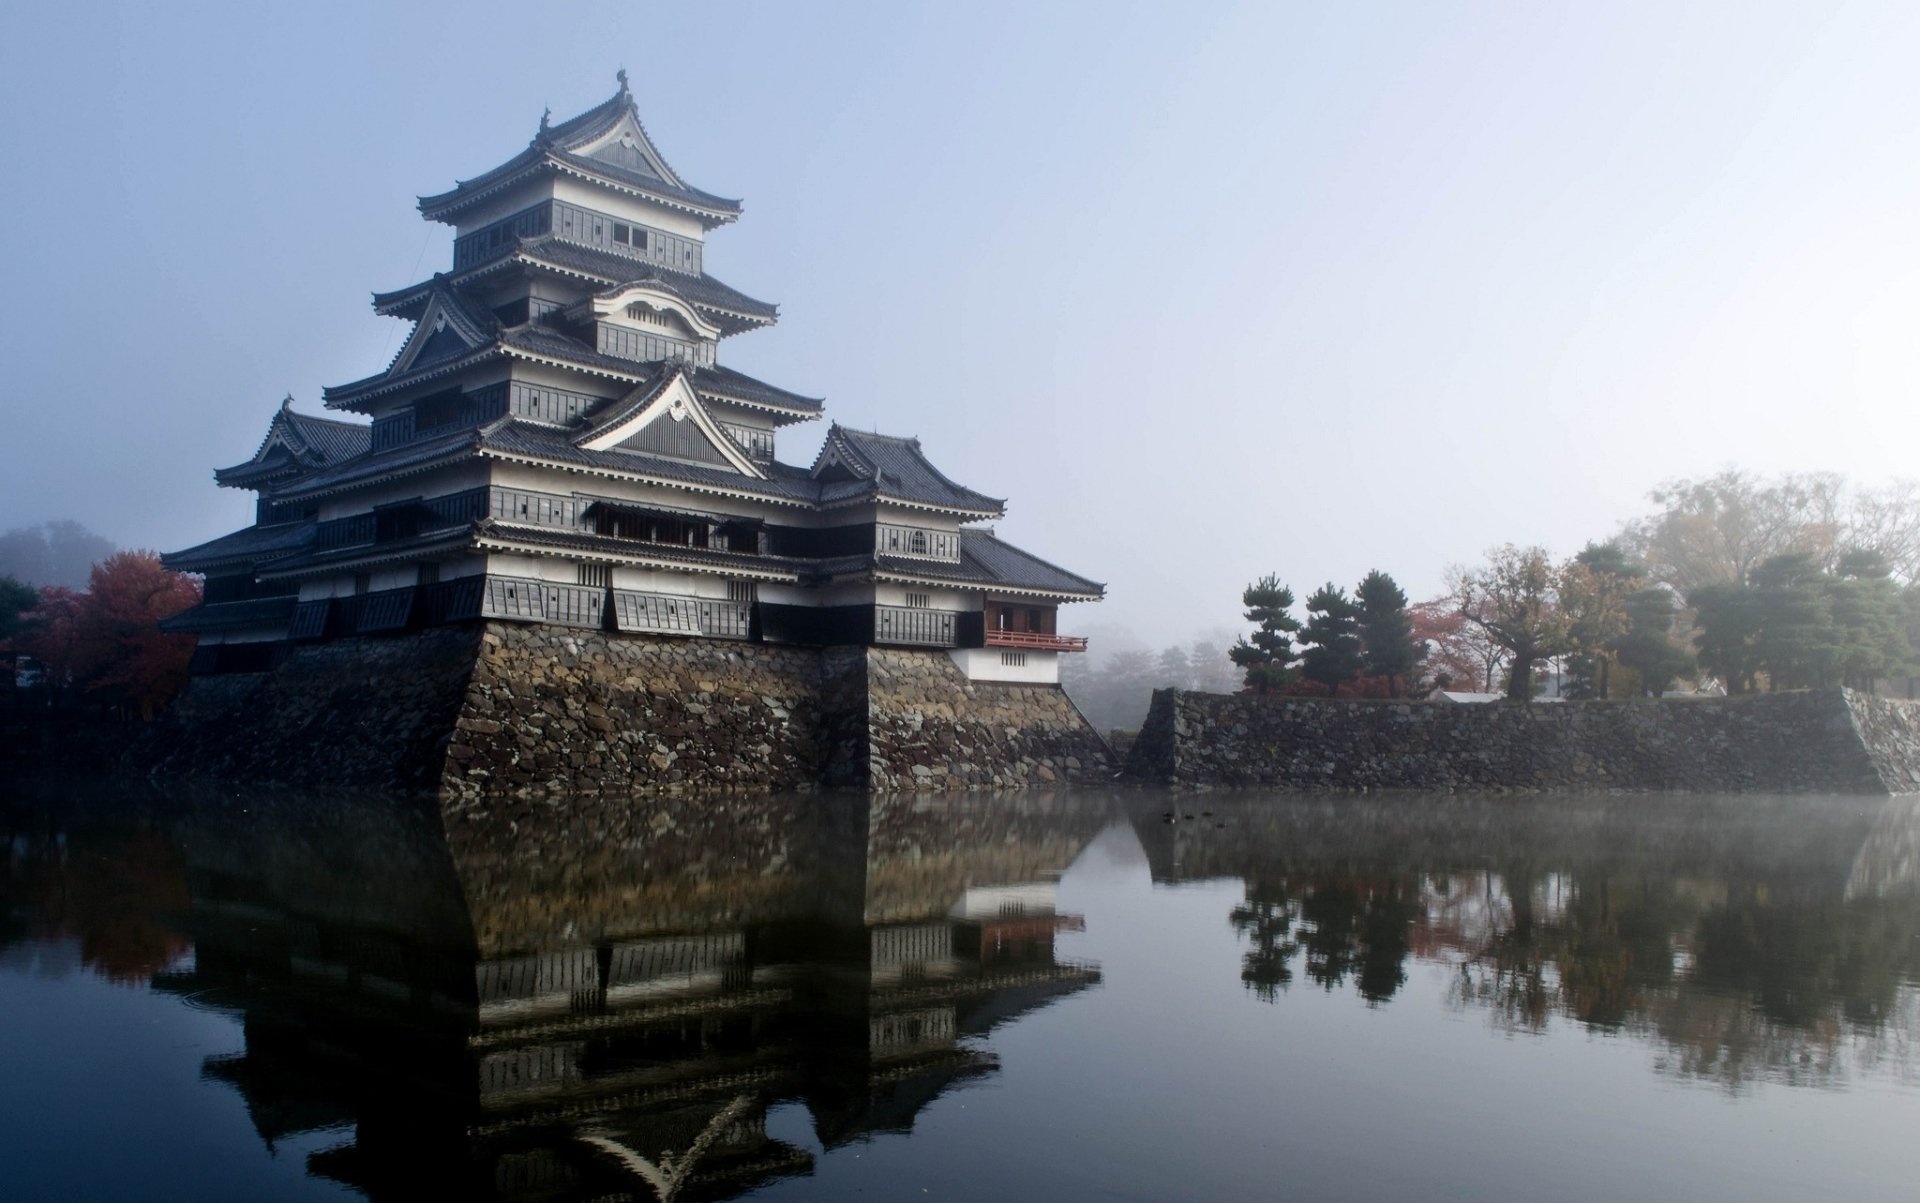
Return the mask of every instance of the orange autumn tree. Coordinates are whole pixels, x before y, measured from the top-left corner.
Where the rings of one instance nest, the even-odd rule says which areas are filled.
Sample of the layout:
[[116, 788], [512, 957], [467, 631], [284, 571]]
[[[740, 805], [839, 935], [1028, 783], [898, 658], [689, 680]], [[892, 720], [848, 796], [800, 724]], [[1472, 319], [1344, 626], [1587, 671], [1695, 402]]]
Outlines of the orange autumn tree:
[[202, 589], [196, 578], [166, 570], [151, 551], [121, 551], [92, 567], [88, 591], [80, 595], [64, 589], [45, 589], [31, 617], [32, 629], [20, 642], [24, 650], [45, 664], [55, 686], [76, 690], [91, 701], [116, 707], [149, 719], [184, 686], [196, 639], [192, 636], [163, 632], [159, 623], [199, 603]]

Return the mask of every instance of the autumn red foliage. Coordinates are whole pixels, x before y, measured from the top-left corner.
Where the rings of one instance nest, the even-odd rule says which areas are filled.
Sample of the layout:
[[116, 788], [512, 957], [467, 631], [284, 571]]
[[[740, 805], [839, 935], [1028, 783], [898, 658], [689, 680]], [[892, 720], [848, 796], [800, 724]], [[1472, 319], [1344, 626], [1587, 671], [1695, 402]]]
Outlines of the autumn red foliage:
[[163, 569], [156, 554], [148, 551], [121, 551], [94, 565], [86, 593], [60, 588], [45, 588], [29, 618], [29, 628], [15, 645], [44, 664], [50, 683], [67, 694], [149, 719], [184, 686], [196, 638], [162, 631], [159, 623], [199, 603], [202, 594], [198, 579]]
[[1485, 633], [1468, 622], [1452, 598], [1443, 597], [1409, 606], [1414, 639], [1428, 644], [1428, 653], [1423, 667], [1428, 688], [1477, 692], [1497, 689], [1506, 658], [1504, 651], [1486, 637]]

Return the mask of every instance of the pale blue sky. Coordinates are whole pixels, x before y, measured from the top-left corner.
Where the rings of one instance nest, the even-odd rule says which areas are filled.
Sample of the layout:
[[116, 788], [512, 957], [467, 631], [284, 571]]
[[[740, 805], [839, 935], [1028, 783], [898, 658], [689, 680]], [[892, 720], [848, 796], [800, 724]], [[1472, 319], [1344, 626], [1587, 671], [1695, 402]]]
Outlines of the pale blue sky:
[[[1002, 534], [1110, 585], [1110, 601], [1072, 611], [1077, 626], [1125, 624], [1156, 645], [1236, 622], [1239, 586], [1271, 570], [1303, 590], [1384, 567], [1420, 596], [1438, 590], [1443, 567], [1508, 539], [1571, 551], [1633, 513], [1656, 481], [1724, 466], [1838, 470], [1872, 481], [1914, 474], [1920, 307], [1920, 5], [1625, 3], [1574, 6], [1431, 4], [72, 5], [13, 13], [0, 55], [0, 204], [9, 230], [1, 341], [12, 390], [0, 527], [72, 515], [122, 544], [180, 548], [246, 522], [250, 496], [212, 487], [210, 469], [249, 456], [281, 395], [317, 411], [320, 388], [379, 369], [405, 329], [370, 313], [366, 297], [447, 266], [450, 233], [420, 221], [412, 203], [522, 148], [547, 104], [560, 119], [605, 99], [624, 64], [657, 143], [687, 179], [748, 205], [709, 245], [713, 274], [784, 307], [779, 327], [728, 341], [725, 362], [827, 401], [839, 421], [918, 436], [951, 476], [1013, 500]], [[786, 435], [782, 458], [809, 460], [822, 424]]]

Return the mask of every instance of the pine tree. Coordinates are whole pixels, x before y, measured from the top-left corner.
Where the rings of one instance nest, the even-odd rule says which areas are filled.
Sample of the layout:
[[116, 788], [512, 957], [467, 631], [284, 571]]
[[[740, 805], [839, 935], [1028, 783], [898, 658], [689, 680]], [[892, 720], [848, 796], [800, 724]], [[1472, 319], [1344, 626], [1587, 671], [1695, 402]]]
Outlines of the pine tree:
[[1611, 643], [1611, 652], [1621, 666], [1638, 674], [1640, 693], [1660, 697], [1676, 678], [1694, 668], [1694, 657], [1671, 639], [1676, 611], [1676, 599], [1667, 589], [1655, 586], [1639, 590], [1625, 598], [1624, 606], [1628, 629]]
[[1425, 655], [1425, 646], [1414, 639], [1406, 596], [1391, 576], [1374, 569], [1361, 581], [1356, 589], [1359, 629], [1363, 647], [1364, 669], [1368, 675], [1386, 679], [1390, 697], [1398, 697], [1401, 678], [1410, 677]]
[[1229, 651], [1229, 658], [1244, 671], [1245, 685], [1263, 695], [1286, 686], [1294, 677], [1292, 635], [1300, 629], [1300, 623], [1288, 612], [1295, 599], [1292, 591], [1279, 583], [1277, 575], [1270, 574], [1243, 590], [1243, 603], [1246, 607], [1245, 618], [1257, 626], [1250, 639], [1242, 636]]
[[1329, 696], [1335, 696], [1340, 685], [1350, 682], [1359, 674], [1364, 663], [1359, 622], [1359, 610], [1343, 591], [1329, 582], [1309, 596], [1305, 604], [1309, 617], [1303, 631], [1302, 675], [1327, 687]]

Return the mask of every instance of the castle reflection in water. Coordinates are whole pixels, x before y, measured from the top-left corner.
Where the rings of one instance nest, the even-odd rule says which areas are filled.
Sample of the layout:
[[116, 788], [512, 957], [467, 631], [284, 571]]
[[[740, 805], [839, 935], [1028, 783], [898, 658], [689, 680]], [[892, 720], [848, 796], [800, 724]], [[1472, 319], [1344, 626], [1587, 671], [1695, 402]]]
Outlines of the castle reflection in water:
[[[1920, 1029], [1920, 811], [1911, 799], [1254, 799], [1084, 792], [934, 801], [826, 794], [697, 801], [539, 803], [444, 817], [432, 803], [372, 797], [221, 796], [17, 812], [4, 896], [18, 923], [0, 941], [71, 940], [96, 972], [183, 996], [242, 1022], [243, 1051], [206, 1059], [204, 1076], [239, 1092], [262, 1142], [325, 1132], [306, 1168], [374, 1198], [719, 1199], [813, 1169], [817, 1155], [881, 1133], [906, 1133], [944, 1091], [997, 1074], [994, 1028], [1102, 984], [1101, 969], [1060, 954], [1056, 937], [1086, 922], [1057, 908], [1057, 881], [1097, 839], [1161, 886], [1238, 879], [1244, 900], [1218, 919], [1240, 940], [1239, 982], [1223, 971], [1220, 986], [1277, 1005], [1299, 990], [1349, 991], [1365, 1007], [1401, 1001], [1416, 965], [1441, 970], [1449, 1007], [1487, 1016], [1498, 1033], [1571, 1025], [1652, 1048], [1654, 1070], [1737, 1092], [1760, 1081], [1831, 1086], [1869, 1075], [1917, 1080], [1911, 1049]], [[1152, 1006], [1165, 981], [1105, 982], [1131, 1006]], [[1129, 933], [1094, 931], [1110, 950]]]
[[696, 831], [656, 816], [642, 836], [590, 828], [604, 804], [540, 814], [440, 832], [434, 816], [385, 800], [332, 799], [323, 807], [263, 800], [197, 810], [174, 831], [189, 868], [192, 969], [161, 971], [153, 983], [243, 1018], [245, 1052], [208, 1059], [205, 1073], [240, 1090], [263, 1141], [328, 1127], [352, 1131], [352, 1140], [311, 1155], [309, 1170], [381, 1198], [455, 1194], [506, 1199], [723, 1198], [811, 1167], [812, 1154], [766, 1133], [770, 1105], [801, 1102], [826, 1149], [877, 1133], [909, 1131], [920, 1109], [954, 1085], [997, 1072], [996, 1057], [977, 1040], [999, 1024], [1099, 981], [1098, 969], [1055, 956], [1055, 932], [1082, 922], [1054, 909], [1056, 878], [1110, 818], [1105, 800], [1038, 799], [929, 806], [818, 794], [701, 804]]

